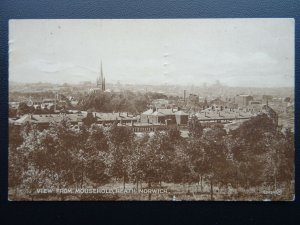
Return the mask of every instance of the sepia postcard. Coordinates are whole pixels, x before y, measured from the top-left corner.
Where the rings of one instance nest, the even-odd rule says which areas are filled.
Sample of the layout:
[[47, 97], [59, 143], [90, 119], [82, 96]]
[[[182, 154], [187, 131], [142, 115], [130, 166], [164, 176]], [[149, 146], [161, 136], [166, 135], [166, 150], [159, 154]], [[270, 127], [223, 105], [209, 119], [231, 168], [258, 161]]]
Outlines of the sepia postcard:
[[295, 25], [294, 19], [272, 19], [99, 19], [83, 20], [47, 19], [9, 20], [9, 27], [9, 180], [8, 195], [10, 201], [291, 201], [295, 200], [294, 151], [294, 83]]

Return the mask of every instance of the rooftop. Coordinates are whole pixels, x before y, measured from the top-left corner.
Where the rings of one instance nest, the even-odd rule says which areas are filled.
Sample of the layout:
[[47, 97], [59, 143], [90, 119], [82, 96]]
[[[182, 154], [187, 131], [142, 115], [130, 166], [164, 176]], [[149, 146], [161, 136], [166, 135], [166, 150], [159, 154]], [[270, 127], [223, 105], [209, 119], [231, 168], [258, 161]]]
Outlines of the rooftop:
[[208, 109], [204, 110], [195, 114], [195, 116], [197, 116], [199, 120], [222, 120], [226, 119], [230, 120], [235, 119], [245, 119], [256, 116], [258, 114], [252, 111], [236, 110], [230, 110], [226, 109], [221, 111], [222, 110], [206, 110]]
[[[87, 112], [85, 111], [81, 112], [77, 111], [77, 112], [72, 111], [75, 113], [61, 114], [28, 114], [24, 115], [20, 118], [15, 121], [15, 124], [19, 125], [28, 122], [40, 124], [54, 122], [58, 122], [62, 120], [63, 118], [67, 118], [70, 122], [80, 122], [87, 116]], [[138, 117], [136, 116], [131, 115], [127, 113], [104, 113], [92, 112], [93, 116], [96, 117], [97, 121], [103, 121], [124, 120], [137, 120]]]

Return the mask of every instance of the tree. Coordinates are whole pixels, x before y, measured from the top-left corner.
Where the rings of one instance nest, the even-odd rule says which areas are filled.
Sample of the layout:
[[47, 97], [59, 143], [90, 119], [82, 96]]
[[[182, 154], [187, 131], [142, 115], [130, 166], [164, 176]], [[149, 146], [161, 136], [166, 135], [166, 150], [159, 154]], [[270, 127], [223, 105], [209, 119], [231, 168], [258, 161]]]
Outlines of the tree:
[[153, 136], [150, 137], [145, 147], [145, 164], [146, 164], [144, 172], [146, 178], [148, 183], [148, 186], [151, 187], [152, 182], [157, 182], [161, 185], [161, 181], [169, 182], [172, 178], [172, 173], [173, 175], [172, 167], [175, 156], [175, 145], [180, 143], [181, 139], [180, 133], [178, 130], [168, 129], [163, 131], [156, 130]]
[[112, 168], [112, 175], [119, 178], [123, 177], [123, 186], [125, 190], [126, 179], [128, 178], [128, 171], [130, 159], [130, 155], [132, 151], [133, 142], [134, 138], [134, 134], [133, 131], [126, 127], [120, 126], [118, 126], [116, 121], [110, 128], [108, 132], [108, 134], [110, 142], [110, 148], [112, 152], [113, 161]]
[[224, 137], [226, 136], [226, 132], [221, 124], [216, 124], [206, 129], [203, 134], [203, 156], [206, 163], [204, 169], [210, 181], [211, 193], [211, 200], [215, 199], [213, 195], [214, 195], [213, 190], [215, 183], [227, 183], [223, 180], [226, 178], [227, 167], [228, 168], [230, 164], [229, 164], [227, 159], [228, 153], [227, 149], [224, 143]]
[[23, 142], [19, 147], [10, 149], [10, 181], [9, 186], [18, 188], [19, 186], [23, 190], [21, 193], [30, 195], [32, 200], [33, 199], [37, 188], [43, 188], [47, 180], [46, 179], [47, 173], [44, 168], [39, 170], [36, 165], [35, 159], [36, 159], [34, 154], [39, 147], [39, 139], [40, 133], [36, 130], [37, 129], [29, 124], [23, 127], [21, 131], [23, 138]]
[[204, 145], [203, 141], [199, 139], [190, 139], [189, 142], [187, 150], [187, 154], [189, 155], [191, 164], [193, 169], [191, 170], [198, 174], [198, 184], [200, 184], [201, 192], [203, 189], [203, 177], [208, 174], [209, 171], [208, 170], [205, 152]]
[[[82, 186], [83, 188], [86, 183], [91, 184], [102, 185], [109, 181], [110, 164], [111, 160], [109, 149], [108, 139], [104, 128], [92, 123], [89, 129], [84, 125], [73, 127], [69, 122], [67, 118], [62, 118], [61, 122], [55, 122], [50, 125], [50, 128], [39, 131], [35, 128], [29, 127], [25, 127], [23, 132], [25, 136], [23, 142], [17, 150], [18, 156], [12, 158], [12, 171], [20, 177], [21, 182], [20, 186], [29, 193], [33, 198], [37, 188], [52, 188], [56, 189]], [[16, 173], [15, 164], [15, 158], [22, 159], [21, 175]], [[11, 187], [15, 184], [11, 182]], [[61, 195], [62, 200], [65, 195]], [[10, 179], [14, 179], [13, 175]]]
[[18, 116], [17, 115], [18, 110], [14, 108], [10, 107], [9, 108], [9, 118], [13, 118]]
[[[130, 91], [125, 91], [121, 93], [115, 93], [97, 92], [91, 93], [86, 96], [82, 97], [79, 102], [79, 109], [84, 110], [91, 109], [95, 109], [95, 111], [103, 112], [126, 111], [132, 113], [139, 113], [147, 109], [147, 107], [153, 99], [147, 95], [150, 93], [145, 94], [139, 93], [134, 93]], [[162, 95], [157, 95], [160, 96]]]
[[188, 151], [187, 143], [181, 142], [181, 143], [175, 146], [175, 154], [174, 158], [172, 162], [172, 169], [171, 173], [172, 175], [172, 179], [171, 181], [175, 183], [179, 183], [183, 184], [198, 181], [197, 176], [197, 171], [195, 171], [195, 167], [194, 167], [192, 159], [193, 159], [193, 156], [189, 155], [190, 151]]
[[134, 108], [135, 108], [137, 113], [140, 113], [146, 110], [149, 103], [149, 101], [147, 97], [142, 95], [141, 96], [137, 96], [133, 101], [134, 101], [133, 105], [134, 103]]
[[25, 102], [21, 102], [19, 105], [18, 110], [18, 114], [20, 115], [29, 114], [27, 113], [32, 113], [34, 111], [34, 107], [32, 107], [28, 106]]
[[34, 111], [34, 114], [43, 114], [43, 111], [40, 106], [37, 106]]
[[[59, 123], [54, 123], [50, 125], [50, 129], [39, 131], [35, 128], [30, 129], [25, 127], [28, 133], [25, 136], [24, 141], [18, 149], [19, 153], [24, 157], [23, 175], [22, 180], [23, 182], [21, 186], [25, 189], [29, 189], [31, 194], [35, 194], [36, 188], [64, 188], [76, 184], [77, 180], [74, 171], [75, 165], [78, 165], [78, 161], [74, 154], [81, 146], [81, 142], [80, 137], [71, 126], [67, 119], [63, 118]], [[64, 198], [62, 194], [60, 198]], [[42, 179], [46, 182], [41, 182]]]
[[265, 114], [253, 118], [245, 122], [237, 129], [230, 132], [229, 140], [226, 147], [230, 148], [233, 155], [233, 159], [236, 169], [236, 181], [238, 187], [240, 186], [246, 188], [255, 187], [266, 184], [270, 187], [272, 186], [275, 190], [284, 182], [290, 183], [293, 179], [293, 153], [294, 149], [293, 144], [293, 134], [289, 131], [285, 134], [281, 133], [277, 128], [277, 125]]
[[83, 123], [87, 126], [89, 126], [97, 121], [97, 119], [98, 118], [94, 117], [93, 113], [89, 110], [88, 109], [87, 115], [86, 117], [82, 119]]
[[200, 138], [202, 136], [203, 132], [203, 128], [200, 122], [196, 116], [192, 116], [189, 120], [188, 122], [189, 136], [191, 138]]
[[223, 144], [219, 142], [218, 143], [214, 142], [208, 142], [204, 149], [205, 151], [205, 160], [207, 164], [207, 168], [206, 169], [207, 173], [207, 177], [208, 177], [210, 181], [211, 193], [211, 200], [213, 200], [214, 199], [213, 194], [214, 196], [213, 189], [214, 185], [218, 183], [225, 183], [223, 179], [227, 179], [226, 178], [225, 172], [229, 165], [227, 162], [226, 158], [226, 149], [225, 149]]
[[109, 177], [110, 173], [109, 169], [111, 165], [111, 159], [109, 153], [109, 148], [108, 139], [103, 128], [99, 125], [93, 124], [88, 131], [88, 137], [86, 140], [85, 148], [85, 153], [84, 157], [86, 166], [86, 177], [93, 182], [99, 185], [104, 184], [109, 181]]
[[145, 175], [145, 170], [147, 166], [146, 158], [147, 150], [145, 147], [150, 138], [149, 134], [145, 133], [140, 137], [136, 137], [135, 141], [134, 142], [135, 144], [131, 153], [129, 162], [128, 173], [131, 180], [136, 183], [136, 187], [137, 191], [139, 187], [139, 182], [141, 187], [142, 185], [142, 181], [146, 180], [145, 179], [146, 173]]
[[14, 198], [17, 194], [17, 190], [18, 186], [22, 183], [22, 175], [24, 167], [24, 156], [19, 152], [17, 148], [22, 144], [23, 140], [23, 138], [21, 134], [21, 129], [19, 126], [15, 126], [11, 124], [9, 126], [9, 175], [8, 179], [9, 187], [13, 189], [15, 189], [15, 194]]

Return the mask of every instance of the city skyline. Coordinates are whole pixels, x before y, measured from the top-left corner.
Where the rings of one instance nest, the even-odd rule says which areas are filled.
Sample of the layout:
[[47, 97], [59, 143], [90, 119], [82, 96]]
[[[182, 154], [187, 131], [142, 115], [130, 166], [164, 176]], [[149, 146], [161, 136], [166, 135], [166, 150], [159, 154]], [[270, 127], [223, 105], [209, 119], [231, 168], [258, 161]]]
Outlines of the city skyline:
[[10, 20], [9, 37], [9, 80], [28, 83], [47, 82], [60, 84], [65, 83], [75, 84], [85, 81], [94, 81], [100, 72], [100, 61], [103, 61], [103, 72], [107, 78], [107, 83], [146, 84], [192, 85], [199, 86], [205, 83], [209, 85], [218, 80], [223, 84], [228, 86], [249, 87], [294, 87], [294, 19], [222, 19], [218, 20], [208, 19], [160, 19], [158, 20]]

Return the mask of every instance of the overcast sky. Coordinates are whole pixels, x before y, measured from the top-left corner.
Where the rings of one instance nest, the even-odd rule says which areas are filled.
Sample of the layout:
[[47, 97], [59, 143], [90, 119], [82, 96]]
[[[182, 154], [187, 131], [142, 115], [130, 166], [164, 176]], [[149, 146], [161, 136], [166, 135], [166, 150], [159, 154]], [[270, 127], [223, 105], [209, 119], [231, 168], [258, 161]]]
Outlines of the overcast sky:
[[30, 82], [77, 83], [81, 81], [95, 81], [100, 69], [100, 61], [102, 60], [104, 74], [107, 82], [114, 83], [118, 81], [122, 83], [145, 84], [189, 84], [200, 85], [204, 83], [210, 84], [218, 80], [227, 85], [234, 86], [273, 87], [294, 86], [294, 19], [174, 19], [162, 20], [151, 20], [10, 20], [9, 27], [9, 81]]

